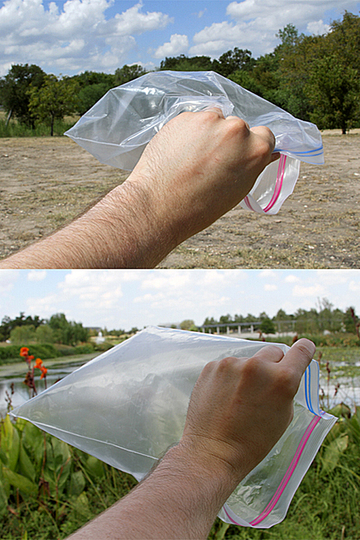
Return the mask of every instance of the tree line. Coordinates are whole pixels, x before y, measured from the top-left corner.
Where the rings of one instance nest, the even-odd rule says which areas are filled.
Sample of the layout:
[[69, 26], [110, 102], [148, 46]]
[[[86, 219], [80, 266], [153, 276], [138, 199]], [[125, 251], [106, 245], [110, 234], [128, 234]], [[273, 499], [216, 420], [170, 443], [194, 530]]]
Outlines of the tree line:
[[[277, 34], [281, 43], [272, 52], [254, 59], [250, 50], [235, 48], [226, 52], [216, 59], [206, 56], [189, 57], [185, 55], [164, 58], [160, 64], [159, 70], [190, 71], [212, 70], [232, 80], [247, 89], [281, 107], [300, 119], [315, 122], [320, 129], [340, 128], [344, 134], [351, 128], [360, 125], [360, 106], [359, 101], [360, 79], [359, 75], [360, 65], [360, 17], [345, 10], [342, 20], [333, 21], [327, 34], [316, 36], [301, 35], [293, 24], [289, 24]], [[83, 114], [90, 108], [110, 89], [130, 81], [146, 73], [141, 65], [123, 66], [111, 74], [86, 71], [73, 77], [48, 75], [37, 65], [12, 65], [6, 76], [0, 79], [0, 104], [7, 112], [7, 122], [12, 117], [33, 128], [37, 122], [48, 121], [52, 135], [55, 120], [71, 114]]]
[[[327, 299], [317, 299], [317, 306], [308, 310], [300, 308], [293, 314], [286, 313], [282, 308], [271, 318], [266, 312], [262, 312], [257, 316], [250, 313], [246, 315], [238, 314], [232, 315], [228, 314], [220, 316], [218, 320], [213, 317], [206, 317], [202, 326], [212, 326], [236, 323], [256, 323], [256, 329], [266, 334], [273, 334], [280, 330], [281, 332], [294, 331], [300, 334], [316, 335], [325, 332], [345, 332], [359, 335], [360, 319], [356, 314], [354, 307], [348, 307], [343, 311], [333, 306]], [[11, 341], [12, 344], [21, 344], [33, 341], [40, 343], [56, 343], [75, 346], [80, 343], [86, 343], [92, 335], [96, 335], [98, 331], [85, 328], [81, 322], [68, 321], [65, 314], [59, 313], [53, 315], [48, 319], [43, 319], [38, 316], [26, 316], [22, 311], [18, 316], [12, 319], [6, 315], [2, 320], [0, 326], [0, 342]], [[103, 336], [115, 336], [130, 335], [137, 332], [138, 328], [133, 327], [128, 332], [122, 329], [102, 330]], [[179, 324], [180, 328], [184, 330], [200, 330], [192, 319], [186, 319]], [[225, 326], [220, 331], [226, 332]]]
[[12, 319], [8, 315], [2, 319], [0, 327], [0, 341], [11, 341], [12, 344], [19, 344], [28, 343], [31, 341], [35, 341], [39, 343], [56, 343], [74, 346], [80, 343], [88, 342], [89, 336], [89, 330], [83, 327], [82, 322], [68, 321], [64, 313], [53, 314], [49, 319], [43, 319], [36, 315], [34, 317], [27, 316], [22, 311], [18, 316]]
[[234, 323], [257, 323], [257, 330], [269, 334], [276, 333], [279, 329], [281, 332], [294, 331], [300, 334], [316, 335], [325, 332], [346, 332], [355, 334], [359, 334], [359, 326], [360, 320], [355, 311], [355, 307], [348, 307], [343, 312], [340, 308], [335, 308], [326, 298], [317, 300], [317, 306], [308, 310], [300, 308], [293, 314], [286, 313], [283, 309], [279, 309], [274, 317], [269, 317], [266, 312], [262, 312], [257, 316], [249, 313], [245, 316], [239, 314], [231, 315], [229, 314], [223, 315], [217, 320], [212, 317], [207, 317], [202, 325], [215, 325], [219, 324], [224, 325]]

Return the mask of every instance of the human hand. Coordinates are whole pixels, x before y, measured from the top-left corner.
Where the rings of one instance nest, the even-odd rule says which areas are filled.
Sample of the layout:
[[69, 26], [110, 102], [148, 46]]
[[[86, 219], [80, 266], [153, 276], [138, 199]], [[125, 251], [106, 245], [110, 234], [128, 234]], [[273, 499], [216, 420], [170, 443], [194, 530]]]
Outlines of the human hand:
[[208, 469], [227, 468], [229, 476], [235, 487], [268, 453], [288, 427], [293, 417], [293, 399], [299, 386], [301, 378], [315, 351], [314, 343], [306, 339], [299, 339], [285, 355], [278, 346], [265, 346], [251, 358], [230, 358], [208, 363], [203, 370], [194, 388], [191, 398], [183, 436], [180, 443], [198, 462], [199, 466]]
[[267, 127], [256, 127], [249, 129], [247, 123], [237, 117], [231, 116], [225, 119], [220, 109], [215, 108], [202, 112], [181, 114], [166, 124], [147, 146], [141, 158], [127, 182], [137, 186], [144, 194], [152, 222], [161, 230], [167, 225], [167, 235], [173, 236], [175, 246], [208, 226], [240, 202], [249, 192], [253, 186], [257, 177], [267, 165], [279, 157], [278, 153], [272, 154], [275, 146], [274, 134]]
[[249, 128], [244, 121], [236, 117], [224, 118], [219, 108], [196, 113], [183, 113], [166, 124], [148, 145], [134, 170], [125, 182], [111, 191], [91, 209], [64, 228], [0, 263], [2, 268], [147, 268], [154, 267], [182, 242], [208, 226], [241, 201], [249, 192], [257, 177], [268, 164], [278, 158], [279, 154], [273, 154], [275, 140], [271, 131], [264, 127]]

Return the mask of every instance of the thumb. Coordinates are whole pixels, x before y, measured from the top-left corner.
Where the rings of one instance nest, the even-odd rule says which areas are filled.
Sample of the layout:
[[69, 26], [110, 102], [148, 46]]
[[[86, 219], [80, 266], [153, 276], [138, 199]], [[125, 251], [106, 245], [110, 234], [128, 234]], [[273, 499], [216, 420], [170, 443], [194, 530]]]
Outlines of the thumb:
[[291, 371], [294, 377], [299, 385], [301, 378], [312, 359], [314, 355], [316, 348], [315, 344], [311, 341], [307, 339], [303, 338], [295, 342], [295, 343], [285, 355], [280, 362], [285, 369]]

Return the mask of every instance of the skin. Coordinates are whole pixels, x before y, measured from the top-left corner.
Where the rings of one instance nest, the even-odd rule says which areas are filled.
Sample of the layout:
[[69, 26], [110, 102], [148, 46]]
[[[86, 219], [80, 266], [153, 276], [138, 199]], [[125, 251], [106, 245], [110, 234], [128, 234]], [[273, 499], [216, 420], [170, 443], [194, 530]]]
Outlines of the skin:
[[128, 495], [83, 528], [71, 536], [71, 540], [118, 539], [138, 540], [154, 539], [206, 539], [213, 522], [222, 506], [241, 480], [265, 457], [287, 428], [293, 416], [293, 400], [304, 372], [315, 352], [315, 344], [305, 339], [300, 339], [285, 355], [277, 346], [266, 346], [251, 358], [228, 358], [207, 364], [201, 374], [192, 393], [183, 435], [178, 445], [169, 450], [153, 472]]
[[275, 140], [271, 131], [265, 127], [250, 128], [244, 121], [236, 117], [224, 117], [218, 108], [196, 113], [183, 113], [166, 124], [147, 146], [139, 162], [126, 181], [114, 189], [86, 213], [59, 231], [0, 262], [0, 268], [153, 268], [180, 243], [207, 227], [240, 202], [250, 191], [257, 177], [267, 165], [279, 157], [277, 153], [273, 154]]

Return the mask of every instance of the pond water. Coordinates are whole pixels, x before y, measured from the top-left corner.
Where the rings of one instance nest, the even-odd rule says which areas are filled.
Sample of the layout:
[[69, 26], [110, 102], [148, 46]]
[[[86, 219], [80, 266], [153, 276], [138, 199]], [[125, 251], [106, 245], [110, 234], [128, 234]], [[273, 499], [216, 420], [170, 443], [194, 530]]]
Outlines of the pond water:
[[[339, 403], [343, 402], [353, 410], [356, 405], [360, 406], [360, 349], [336, 349], [325, 348], [323, 352], [323, 356], [321, 360], [320, 383], [320, 404], [322, 408], [328, 409]], [[2, 377], [0, 372], [0, 417], [4, 417], [7, 411], [6, 392], [11, 395], [11, 383], [15, 391], [11, 397], [13, 408], [17, 407], [30, 398], [29, 389], [23, 382], [26, 374], [26, 367], [16, 364], [12, 374], [10, 365], [6, 377]], [[60, 363], [55, 361], [48, 367], [47, 382], [48, 387], [75, 370], [93, 357], [95, 355], [83, 355], [82, 357], [70, 359]], [[38, 394], [46, 388], [44, 380], [40, 381], [40, 373], [37, 369], [38, 375], [34, 378]], [[330, 373], [329, 381], [325, 361], [329, 361]]]
[[[7, 410], [6, 391], [11, 397], [13, 408], [19, 406], [33, 396], [32, 395], [30, 390], [24, 383], [26, 368], [23, 372], [11, 374], [5, 378], [0, 378], [0, 417], [5, 417]], [[60, 379], [71, 373], [76, 369], [85, 363], [84, 359], [80, 360], [67, 362], [61, 365], [55, 364], [53, 367], [49, 367], [46, 378], [46, 383], [48, 387], [52, 385]], [[35, 385], [38, 394], [44, 390], [45, 390], [45, 380], [40, 380], [40, 370], [35, 370]], [[12, 384], [14, 391], [12, 395]], [[45, 361], [43, 365], [47, 365]]]

